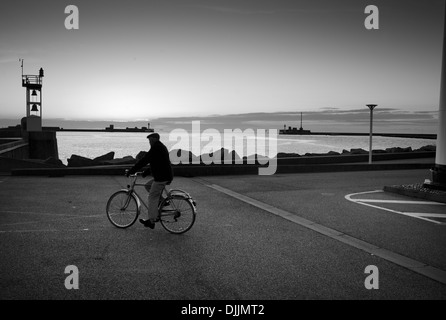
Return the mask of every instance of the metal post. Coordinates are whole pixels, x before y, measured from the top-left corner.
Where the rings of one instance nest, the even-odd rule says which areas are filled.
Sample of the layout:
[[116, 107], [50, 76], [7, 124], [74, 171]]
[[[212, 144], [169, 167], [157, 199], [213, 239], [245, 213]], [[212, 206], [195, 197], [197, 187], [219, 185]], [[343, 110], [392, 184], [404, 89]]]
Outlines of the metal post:
[[42, 118], [43, 120], [42, 115], [42, 89], [41, 87], [39, 91], [40, 97], [40, 102], [39, 100], [40, 104], [40, 115], [41, 127], [42, 125]]
[[432, 171], [433, 184], [442, 188], [446, 188], [446, 5], [445, 7], [445, 13], [444, 28], [443, 41], [442, 64], [441, 81], [440, 94], [439, 117], [439, 125], [437, 137], [436, 148], [436, 152], [435, 167]]
[[370, 129], [369, 146], [369, 164], [373, 163], [372, 162], [372, 146], [373, 128], [373, 112], [374, 108], [378, 105], [372, 104], [368, 104], [367, 106], [370, 110]]
[[39, 82], [41, 86], [40, 87], [39, 93], [40, 95], [40, 125], [42, 129], [43, 123], [42, 125], [43, 115], [43, 107], [42, 109], [43, 101], [43, 97], [42, 93], [43, 89], [43, 83], [44, 71], [42, 67], [41, 67], [39, 71]]
[[373, 109], [370, 109], [370, 130], [369, 153], [369, 164], [373, 163], [372, 162], [372, 152], [373, 148], [372, 146], [373, 128]]
[[31, 105], [30, 96], [30, 91], [28, 87], [26, 89], [26, 116], [29, 117], [30, 115], [30, 103]]

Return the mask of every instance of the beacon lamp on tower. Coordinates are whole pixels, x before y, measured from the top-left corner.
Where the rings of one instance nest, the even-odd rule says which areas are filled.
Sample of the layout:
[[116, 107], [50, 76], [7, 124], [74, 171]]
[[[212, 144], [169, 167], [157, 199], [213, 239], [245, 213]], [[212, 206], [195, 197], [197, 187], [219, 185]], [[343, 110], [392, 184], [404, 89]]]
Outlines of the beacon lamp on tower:
[[21, 59], [22, 65], [22, 87], [26, 87], [26, 127], [28, 132], [37, 131], [42, 131], [42, 81], [44, 76], [44, 72], [42, 68], [39, 71], [39, 75], [23, 75], [23, 59]]

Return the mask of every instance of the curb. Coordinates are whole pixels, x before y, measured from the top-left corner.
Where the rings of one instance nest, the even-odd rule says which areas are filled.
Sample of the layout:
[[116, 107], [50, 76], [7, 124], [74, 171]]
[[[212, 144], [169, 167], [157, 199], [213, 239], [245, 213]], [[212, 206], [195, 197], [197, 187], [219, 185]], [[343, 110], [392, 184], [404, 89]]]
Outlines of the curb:
[[[358, 171], [404, 170], [430, 169], [435, 163], [391, 163], [381, 164], [377, 163], [371, 164], [356, 163], [350, 164], [335, 164], [329, 165], [325, 164], [313, 165], [278, 165], [275, 174], [298, 173], [312, 173]], [[123, 175], [125, 170], [132, 167], [128, 165], [116, 165], [114, 166], [80, 167], [74, 168], [37, 168], [17, 169], [11, 170], [11, 175], [16, 176], [39, 176], [60, 177], [68, 175]], [[231, 175], [259, 175], [259, 165], [241, 165], [210, 165], [206, 166], [200, 165], [179, 165], [173, 166], [175, 176], [191, 177], [202, 176]]]
[[442, 203], [446, 203], [446, 192], [444, 191], [434, 190], [426, 188], [421, 184], [416, 184], [412, 185], [405, 185], [385, 186], [384, 189], [385, 192], [393, 193], [416, 198]]

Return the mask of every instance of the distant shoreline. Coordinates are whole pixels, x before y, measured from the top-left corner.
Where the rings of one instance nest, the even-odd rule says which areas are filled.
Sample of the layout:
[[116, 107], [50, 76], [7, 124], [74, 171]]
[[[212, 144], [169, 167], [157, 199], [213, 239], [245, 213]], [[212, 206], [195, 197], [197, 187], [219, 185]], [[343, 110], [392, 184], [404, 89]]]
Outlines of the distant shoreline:
[[[69, 132], [154, 132], [152, 131], [147, 131], [131, 129], [116, 129], [112, 130], [98, 129], [74, 129], [52, 128], [47, 128], [48, 131]], [[391, 137], [400, 138], [426, 139], [432, 140], [436, 140], [437, 136], [436, 134], [410, 134], [388, 133], [373, 133], [373, 136]], [[358, 133], [336, 132], [312, 132], [308, 134], [279, 134], [282, 136], [310, 136], [312, 135], [323, 136], [369, 136], [369, 133]]]
[[67, 129], [55, 127], [43, 127], [43, 130], [46, 131], [67, 132], [128, 132], [133, 133], [137, 132], [148, 133], [154, 132], [154, 129], [133, 128], [119, 129]]
[[[409, 134], [389, 133], [373, 133], [373, 136], [391, 137], [402, 138], [426, 139], [429, 139], [436, 140], [437, 136], [437, 134]], [[335, 132], [312, 132], [309, 134], [282, 134], [280, 135], [293, 136], [297, 135], [301, 136], [316, 135], [339, 136], [369, 136], [369, 133], [355, 133]]]

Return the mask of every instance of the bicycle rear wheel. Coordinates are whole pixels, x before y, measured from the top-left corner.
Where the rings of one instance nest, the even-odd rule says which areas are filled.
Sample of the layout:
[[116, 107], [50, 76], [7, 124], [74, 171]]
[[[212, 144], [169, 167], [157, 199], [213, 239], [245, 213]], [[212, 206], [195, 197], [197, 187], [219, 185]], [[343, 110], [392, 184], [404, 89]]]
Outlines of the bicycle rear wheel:
[[180, 197], [172, 197], [164, 199], [160, 206], [161, 210], [160, 215], [160, 221], [162, 226], [168, 231], [175, 234], [180, 234], [185, 232], [189, 230], [193, 225], [195, 221], [196, 214], [196, 210], [194, 205], [188, 199]]
[[107, 216], [110, 222], [115, 226], [119, 228], [126, 228], [132, 225], [136, 220], [139, 214], [139, 209], [137, 201], [134, 195], [130, 194], [125, 191], [118, 191], [112, 195], [109, 199], [107, 203], [106, 210]]

